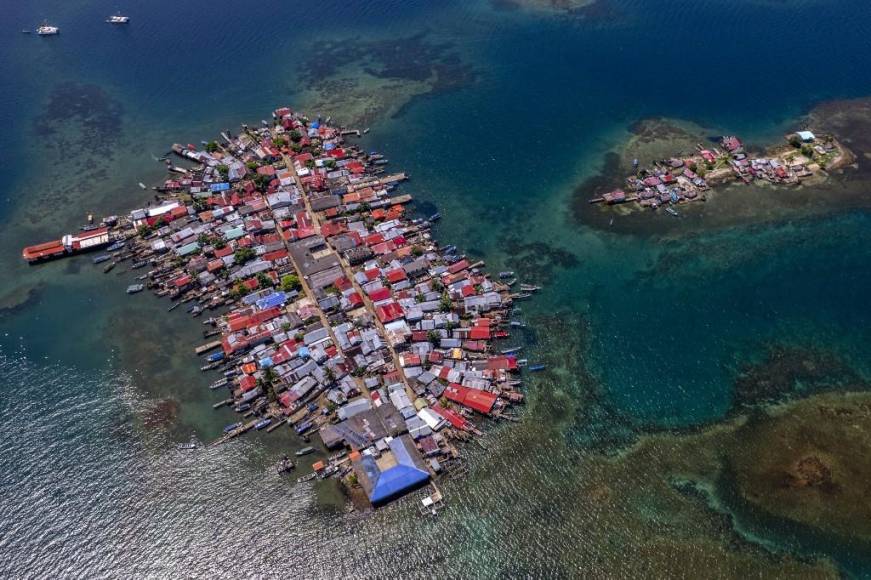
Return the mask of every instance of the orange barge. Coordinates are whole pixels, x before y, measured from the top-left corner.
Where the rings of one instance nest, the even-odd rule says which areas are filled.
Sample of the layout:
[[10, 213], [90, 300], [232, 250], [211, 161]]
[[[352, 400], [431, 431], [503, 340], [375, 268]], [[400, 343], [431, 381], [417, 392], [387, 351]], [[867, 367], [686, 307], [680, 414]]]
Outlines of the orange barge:
[[108, 227], [101, 227], [93, 230], [76, 234], [69, 234], [64, 236], [59, 240], [52, 241], [26, 247], [22, 250], [22, 257], [31, 264], [85, 252], [100, 248], [110, 243]]

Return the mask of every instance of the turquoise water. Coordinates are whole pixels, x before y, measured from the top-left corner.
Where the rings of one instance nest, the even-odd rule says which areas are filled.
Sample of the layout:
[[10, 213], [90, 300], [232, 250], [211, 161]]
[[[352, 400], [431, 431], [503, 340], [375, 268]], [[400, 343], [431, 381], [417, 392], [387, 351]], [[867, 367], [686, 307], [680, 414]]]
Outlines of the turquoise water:
[[[0, 150], [0, 260], [5, 272], [0, 291], [10, 306], [0, 316], [3, 457], [0, 567], [15, 576], [95, 574], [140, 576], [289, 573], [308, 576], [379, 575], [388, 565], [405, 574], [633, 575], [614, 561], [616, 553], [654, 561], [696, 533], [716, 545], [734, 545], [741, 531], [713, 525], [718, 515], [694, 501], [657, 508], [644, 493], [622, 495], [603, 511], [586, 501], [593, 482], [616, 490], [649, 488], [646, 474], [604, 467], [591, 450], [633, 440], [648, 430], [715, 423], [731, 410], [737, 371], [776, 344], [833, 351], [864, 377], [869, 377], [869, 217], [862, 209], [749, 225], [628, 235], [594, 228], [572, 212], [573, 188], [602, 167], [604, 153], [624, 140], [629, 124], [649, 116], [679, 117], [760, 140], [775, 139], [796, 117], [822, 100], [871, 95], [867, 61], [871, 8], [862, 1], [820, 2], [606, 0], [578, 15], [501, 10], [486, 2], [317, 2], [196, 5], [163, 0], [136, 6], [96, 0], [7, 6], [1, 35]], [[208, 441], [233, 417], [209, 406], [215, 399], [189, 350], [199, 339], [199, 325], [150, 296], [126, 297], [127, 276], [105, 275], [80, 258], [29, 269], [19, 258], [20, 247], [76, 228], [87, 215], [125, 211], [148, 198], [135, 184], [159, 182], [162, 168], [152, 160], [174, 142], [198, 142], [241, 122], [256, 123], [281, 103], [372, 128], [364, 143], [413, 176], [406, 190], [444, 216], [436, 235], [499, 269], [511, 267], [546, 287], [524, 316], [538, 324], [525, 338], [552, 372], [530, 383], [528, 411], [523, 425], [492, 428], [485, 441], [490, 453], [468, 448], [473, 468], [468, 480], [448, 484], [450, 507], [439, 521], [421, 521], [408, 502], [369, 516], [345, 515], [336, 489], [291, 484], [272, 475], [272, 461], [303, 443], [284, 432], [186, 456], [173, 448], [193, 432]], [[790, 546], [784, 529], [747, 525], [765, 546], [830, 557], [853, 576], [868, 575], [861, 542], [843, 546], [824, 537]], [[57, 39], [18, 34], [45, 18], [63, 29]], [[119, 8], [133, 18], [129, 28], [112, 28], [102, 20]], [[706, 574], [651, 565], [651, 575]], [[661, 540], [652, 553], [637, 548], [651, 533]], [[739, 574], [742, 569], [723, 559], [724, 574]], [[671, 522], [666, 531], [637, 522]]]

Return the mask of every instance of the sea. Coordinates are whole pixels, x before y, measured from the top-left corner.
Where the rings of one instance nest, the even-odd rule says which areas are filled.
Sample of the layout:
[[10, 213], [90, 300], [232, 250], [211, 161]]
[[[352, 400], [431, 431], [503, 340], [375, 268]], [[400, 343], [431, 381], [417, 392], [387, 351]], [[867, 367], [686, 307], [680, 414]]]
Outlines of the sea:
[[[622, 182], [606, 163], [645, 118], [677, 119], [760, 144], [777, 142], [819, 104], [871, 96], [871, 4], [864, 0], [597, 0], [567, 10], [563, 2], [519, 0], [266, 0], [254, 3], [103, 0], [5, 1], [0, 22], [0, 395], [0, 576], [11, 578], [416, 577], [587, 577], [592, 578], [871, 577], [871, 536], [844, 532], [785, 515], [735, 490], [733, 468], [745, 442], [735, 425], [749, 412], [760, 421], [769, 406], [831, 390], [864, 390], [870, 382], [871, 182], [851, 182], [851, 199], [816, 203], [753, 216], [754, 196], [737, 193], [745, 219], [725, 219], [737, 203], [715, 199], [680, 216], [606, 214], [585, 204], [595, 179]], [[463, 447], [469, 473], [442, 483], [448, 506], [436, 517], [421, 517], [414, 497], [368, 513], [351, 512], [335, 482], [295, 482], [323, 452], [306, 457], [290, 479], [276, 474], [275, 461], [306, 444], [289, 431], [250, 435], [226, 445], [180, 451], [178, 442], [215, 440], [235, 414], [211, 406], [219, 399], [192, 348], [203, 341], [201, 321], [149, 294], [125, 295], [133, 273], [105, 273], [86, 256], [30, 267], [20, 257], [20, 248], [76, 230], [87, 218], [127, 212], [151, 199], [149, 188], [166, 178], [160, 159], [174, 142], [199, 144], [243, 123], [255, 125], [282, 105], [370, 131], [358, 142], [412, 177], [401, 189], [413, 195], [418, 214], [442, 213], [434, 234], [440, 241], [543, 288], [517, 315], [528, 323], [505, 344], [523, 345], [525, 358], [548, 365], [543, 373], [524, 376], [525, 401], [518, 423], [484, 421], [482, 444]], [[746, 378], [760, 375], [779, 389], [769, 402], [747, 401]], [[837, 367], [849, 384], [823, 381], [813, 367]], [[56, 38], [26, 34], [45, 20], [62, 30]], [[118, 10], [132, 19], [122, 27], [104, 21]], [[868, 487], [868, 479], [840, 483]]]

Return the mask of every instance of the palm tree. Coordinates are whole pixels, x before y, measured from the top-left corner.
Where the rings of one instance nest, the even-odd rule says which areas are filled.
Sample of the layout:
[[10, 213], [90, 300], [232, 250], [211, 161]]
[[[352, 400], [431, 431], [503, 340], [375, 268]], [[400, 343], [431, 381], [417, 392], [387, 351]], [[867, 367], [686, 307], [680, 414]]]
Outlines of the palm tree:
[[270, 403], [276, 401], [277, 399], [273, 383], [277, 377], [272, 367], [269, 367], [264, 370], [263, 376], [260, 382], [267, 399]]

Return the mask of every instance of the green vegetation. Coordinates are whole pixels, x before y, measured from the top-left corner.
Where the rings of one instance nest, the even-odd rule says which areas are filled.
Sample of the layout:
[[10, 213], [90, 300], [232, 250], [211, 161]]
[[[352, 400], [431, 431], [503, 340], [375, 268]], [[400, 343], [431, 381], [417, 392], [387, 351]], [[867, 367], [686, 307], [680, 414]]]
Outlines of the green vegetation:
[[262, 377], [259, 382], [269, 402], [273, 403], [278, 400], [275, 391], [274, 384], [273, 384], [277, 377], [274, 370], [270, 367], [265, 369]]
[[302, 134], [297, 130], [293, 130], [289, 132], [289, 134], [290, 138], [293, 143], [298, 143], [302, 138]]
[[233, 288], [230, 292], [230, 296], [234, 299], [238, 299], [245, 296], [250, 292], [248, 288], [240, 281], [236, 281], [236, 282]]
[[234, 253], [234, 258], [236, 263], [241, 265], [251, 260], [256, 256], [256, 252], [250, 248], [243, 247], [238, 249]]
[[450, 297], [448, 293], [444, 292], [441, 297], [440, 302], [440, 310], [443, 312], [449, 312], [452, 307], [452, 302]]
[[273, 281], [271, 277], [260, 271], [256, 276], [257, 281], [260, 288], [265, 288], [273, 286]]
[[412, 253], [415, 257], [419, 257], [423, 255], [425, 250], [421, 247], [417, 245], [416, 245], [412, 247]]
[[438, 332], [434, 330], [430, 330], [427, 334], [427, 340], [435, 346], [439, 345], [441, 340], [441, 336]]
[[288, 140], [283, 137], [277, 137], [273, 139], [273, 145], [278, 148], [283, 148], [287, 146], [288, 144]]
[[813, 159], [814, 157], [814, 151], [812, 147], [809, 145], [805, 144], [801, 146], [801, 151], [802, 155], [803, 155], [809, 159]]
[[789, 140], [790, 145], [795, 148], [798, 149], [802, 147], [802, 140], [797, 136], [799, 135], [792, 135]]
[[297, 290], [301, 288], [301, 283], [298, 277], [294, 274], [286, 274], [281, 279], [281, 289], [286, 292]]
[[252, 171], [256, 171], [256, 170], [259, 166], [257, 162], [253, 161], [250, 161], [245, 164], [248, 170]]
[[207, 152], [212, 153], [218, 151], [220, 147], [216, 141], [211, 141], [207, 143], [205, 147]]

